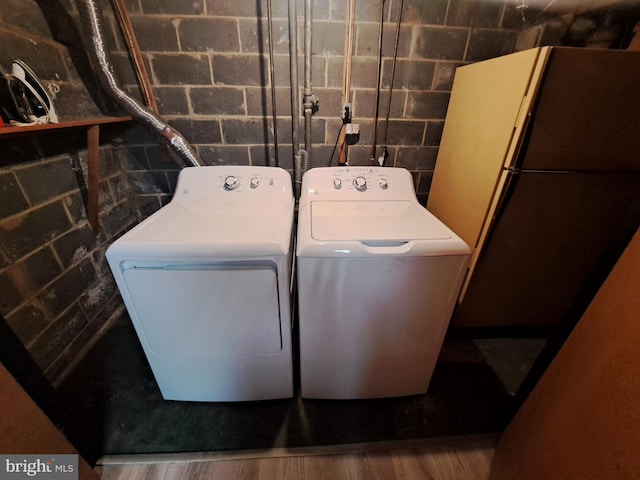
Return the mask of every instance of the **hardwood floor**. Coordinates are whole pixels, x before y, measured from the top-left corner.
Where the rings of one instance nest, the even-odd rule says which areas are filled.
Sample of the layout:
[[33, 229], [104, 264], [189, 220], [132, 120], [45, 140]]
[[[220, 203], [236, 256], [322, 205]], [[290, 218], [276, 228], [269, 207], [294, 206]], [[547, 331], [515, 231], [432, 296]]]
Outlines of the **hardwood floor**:
[[491, 460], [497, 438], [491, 435], [432, 439], [398, 442], [290, 449], [276, 449], [265, 451], [204, 453], [194, 454], [115, 456], [103, 457], [96, 468], [103, 480], [192, 480], [209, 479], [214, 480], [329, 479], [348, 480], [353, 479], [388, 480], [392, 479], [475, 480], [484, 480], [488, 479]]

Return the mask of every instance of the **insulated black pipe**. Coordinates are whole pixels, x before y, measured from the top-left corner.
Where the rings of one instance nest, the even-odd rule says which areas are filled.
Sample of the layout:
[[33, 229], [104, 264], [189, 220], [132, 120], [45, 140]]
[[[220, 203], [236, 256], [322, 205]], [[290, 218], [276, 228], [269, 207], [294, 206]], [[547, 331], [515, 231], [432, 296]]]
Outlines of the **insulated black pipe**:
[[400, 32], [403, 4], [404, 0], [400, 0], [400, 3], [397, 23], [394, 49], [391, 76], [389, 90], [389, 96], [387, 108], [385, 125], [383, 139], [383, 146], [386, 148], [389, 121], [393, 88], [397, 59]]
[[278, 136], [277, 123], [276, 95], [275, 90], [275, 76], [274, 61], [273, 38], [272, 6], [272, 0], [267, 0], [268, 26], [269, 61], [270, 65], [271, 100], [272, 106], [272, 116], [274, 140], [274, 152], [275, 166], [279, 168]]

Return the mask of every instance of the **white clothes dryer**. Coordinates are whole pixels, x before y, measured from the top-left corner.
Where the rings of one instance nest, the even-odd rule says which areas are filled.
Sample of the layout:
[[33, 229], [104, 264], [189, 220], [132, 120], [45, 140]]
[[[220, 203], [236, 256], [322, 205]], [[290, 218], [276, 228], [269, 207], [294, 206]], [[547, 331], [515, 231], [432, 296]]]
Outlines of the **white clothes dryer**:
[[207, 401], [242, 401], [284, 398], [293, 396], [290, 293], [291, 251], [294, 202], [290, 174], [279, 168], [243, 166], [209, 166], [186, 168], [180, 171], [175, 193], [171, 202], [114, 242], [108, 249], [106, 255], [125, 304], [163, 397], [169, 400]]
[[469, 261], [470, 249], [460, 238], [417, 202], [412, 175], [406, 169], [371, 167], [330, 167], [309, 170], [303, 177], [297, 238], [297, 274], [299, 315], [301, 396], [308, 398], [344, 399], [390, 397], [426, 393]]

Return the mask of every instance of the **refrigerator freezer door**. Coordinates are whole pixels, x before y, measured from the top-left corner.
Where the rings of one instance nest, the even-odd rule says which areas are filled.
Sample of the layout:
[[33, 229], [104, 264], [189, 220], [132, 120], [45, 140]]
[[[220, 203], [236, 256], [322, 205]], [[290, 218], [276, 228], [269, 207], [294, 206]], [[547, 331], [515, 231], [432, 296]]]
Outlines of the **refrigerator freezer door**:
[[510, 166], [521, 139], [526, 117], [550, 49], [538, 48], [462, 67], [457, 70], [447, 115], [435, 171], [429, 195], [427, 208], [464, 240], [476, 256], [481, 249], [480, 241], [485, 223], [491, 216], [491, 209], [495, 207], [494, 197], [504, 165]]
[[536, 104], [526, 152], [520, 162], [522, 170], [596, 170], [603, 171], [640, 170], [640, 136], [637, 131], [640, 119], [640, 52], [570, 48], [553, 48], [549, 60]]

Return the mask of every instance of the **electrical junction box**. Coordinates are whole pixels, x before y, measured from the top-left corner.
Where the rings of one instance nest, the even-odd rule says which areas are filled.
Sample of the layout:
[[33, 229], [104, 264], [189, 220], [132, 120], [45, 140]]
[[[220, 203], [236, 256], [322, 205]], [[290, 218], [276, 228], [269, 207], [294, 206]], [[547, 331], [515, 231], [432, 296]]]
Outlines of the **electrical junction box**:
[[359, 135], [360, 131], [360, 127], [359, 124], [351, 123], [347, 123], [345, 126], [345, 134], [348, 135]]

